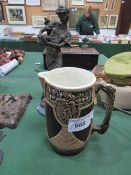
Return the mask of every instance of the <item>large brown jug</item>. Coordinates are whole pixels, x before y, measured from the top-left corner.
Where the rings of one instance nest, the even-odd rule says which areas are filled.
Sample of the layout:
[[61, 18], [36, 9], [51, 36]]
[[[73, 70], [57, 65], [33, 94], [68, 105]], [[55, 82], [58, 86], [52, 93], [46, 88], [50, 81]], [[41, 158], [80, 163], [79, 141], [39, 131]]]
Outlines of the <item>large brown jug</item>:
[[[38, 76], [42, 85], [44, 92], [44, 97], [46, 113], [46, 120], [47, 132], [49, 141], [55, 150], [60, 153], [66, 155], [72, 155], [80, 152], [85, 146], [91, 134], [96, 130], [100, 135], [106, 132], [109, 126], [112, 110], [114, 99], [115, 89], [108, 84], [96, 83], [96, 79], [93, 73], [84, 69], [72, 67], [64, 67], [62, 68], [57, 68], [53, 70], [46, 72], [42, 72], [38, 73]], [[93, 118], [93, 114], [94, 100], [96, 95], [99, 90], [103, 90], [108, 96], [108, 101], [107, 110], [103, 121], [101, 125], [94, 125], [92, 122]]]

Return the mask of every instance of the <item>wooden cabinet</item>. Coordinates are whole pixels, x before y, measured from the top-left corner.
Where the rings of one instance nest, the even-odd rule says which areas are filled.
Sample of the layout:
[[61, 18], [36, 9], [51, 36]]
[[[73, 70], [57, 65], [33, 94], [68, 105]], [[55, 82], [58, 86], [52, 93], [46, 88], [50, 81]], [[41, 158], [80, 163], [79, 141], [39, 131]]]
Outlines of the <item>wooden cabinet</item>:
[[[63, 67], [77, 67], [85, 69], [92, 70], [95, 66], [96, 65], [97, 65], [99, 53], [95, 48], [63, 48], [61, 49], [62, 53], [63, 63]], [[44, 51], [43, 55], [44, 63], [44, 69], [47, 69], [46, 62], [46, 56]]]

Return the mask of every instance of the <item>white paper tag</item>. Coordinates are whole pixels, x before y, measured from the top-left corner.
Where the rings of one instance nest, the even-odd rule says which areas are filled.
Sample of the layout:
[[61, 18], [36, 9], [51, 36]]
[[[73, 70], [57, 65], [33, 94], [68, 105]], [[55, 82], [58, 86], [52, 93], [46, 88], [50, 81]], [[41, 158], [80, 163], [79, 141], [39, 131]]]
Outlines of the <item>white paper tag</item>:
[[93, 111], [94, 113], [93, 109], [90, 113], [83, 117], [75, 119], [69, 119], [68, 128], [68, 132], [73, 132], [80, 131], [86, 128], [90, 125], [91, 121], [91, 120], [93, 117]]

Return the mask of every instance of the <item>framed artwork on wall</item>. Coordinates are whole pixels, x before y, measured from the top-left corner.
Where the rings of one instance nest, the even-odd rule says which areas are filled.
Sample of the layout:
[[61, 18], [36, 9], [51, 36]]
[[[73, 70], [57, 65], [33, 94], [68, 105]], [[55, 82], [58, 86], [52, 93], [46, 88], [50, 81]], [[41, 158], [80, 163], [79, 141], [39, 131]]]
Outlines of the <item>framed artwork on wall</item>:
[[94, 3], [100, 2], [100, 3], [104, 1], [102, 0], [87, 0], [87, 2], [96, 2]]
[[50, 20], [53, 21], [58, 21], [59, 22], [60, 21], [57, 15], [50, 15]]
[[10, 24], [17, 24], [21, 25], [26, 24], [26, 21], [25, 8], [24, 6], [6, 6], [6, 12], [9, 25]]
[[60, 5], [64, 6], [69, 7], [69, 0], [57, 0], [59, 1], [55, 0], [41, 0], [42, 6], [42, 10], [45, 11], [55, 11], [57, 9], [58, 5]]
[[45, 23], [44, 25], [45, 21], [45, 18], [47, 18], [47, 16], [34, 16], [33, 14], [32, 19], [32, 25], [33, 27], [37, 27], [40, 28], [45, 26]]
[[70, 0], [70, 5], [77, 5], [75, 6], [79, 5], [77, 6], [81, 5], [79, 6], [84, 6], [85, 2], [85, 0]]
[[23, 0], [7, 0], [8, 4], [17, 4], [17, 5], [21, 4], [25, 4], [25, 1]]
[[1, 1], [0, 4], [0, 23], [6, 22], [4, 20], [4, 18], [3, 7]]
[[26, 0], [26, 5], [29, 6], [40, 6], [41, 3], [40, 0]]
[[102, 28], [107, 28], [108, 25], [109, 15], [101, 15], [99, 19], [99, 27]]
[[99, 9], [92, 9], [92, 13], [95, 17], [98, 22], [99, 19]]
[[73, 29], [73, 27], [74, 29], [76, 25], [78, 21], [78, 20], [80, 17], [81, 16], [84, 14], [84, 9], [82, 8], [70, 8], [70, 14], [69, 23], [69, 27]]
[[110, 0], [104, 0], [104, 10], [109, 10], [109, 6]]
[[115, 7], [115, 0], [111, 0], [110, 9], [111, 10], [113, 11]]
[[116, 28], [118, 19], [118, 15], [110, 15], [108, 24], [108, 28]]

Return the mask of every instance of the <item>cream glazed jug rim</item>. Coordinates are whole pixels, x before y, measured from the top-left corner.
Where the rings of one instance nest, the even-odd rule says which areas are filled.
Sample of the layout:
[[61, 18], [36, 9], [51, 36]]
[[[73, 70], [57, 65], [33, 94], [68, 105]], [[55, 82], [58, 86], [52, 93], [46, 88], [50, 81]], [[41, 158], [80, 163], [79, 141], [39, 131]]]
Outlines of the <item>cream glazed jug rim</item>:
[[38, 73], [38, 77], [44, 79], [45, 82], [51, 86], [58, 89], [70, 91], [70, 90], [72, 91], [83, 90], [88, 88], [94, 85], [96, 81], [96, 79], [95, 75], [91, 72], [85, 69], [74, 67], [63, 67], [61, 68], [57, 68], [50, 71], [42, 72], [40, 72]]

